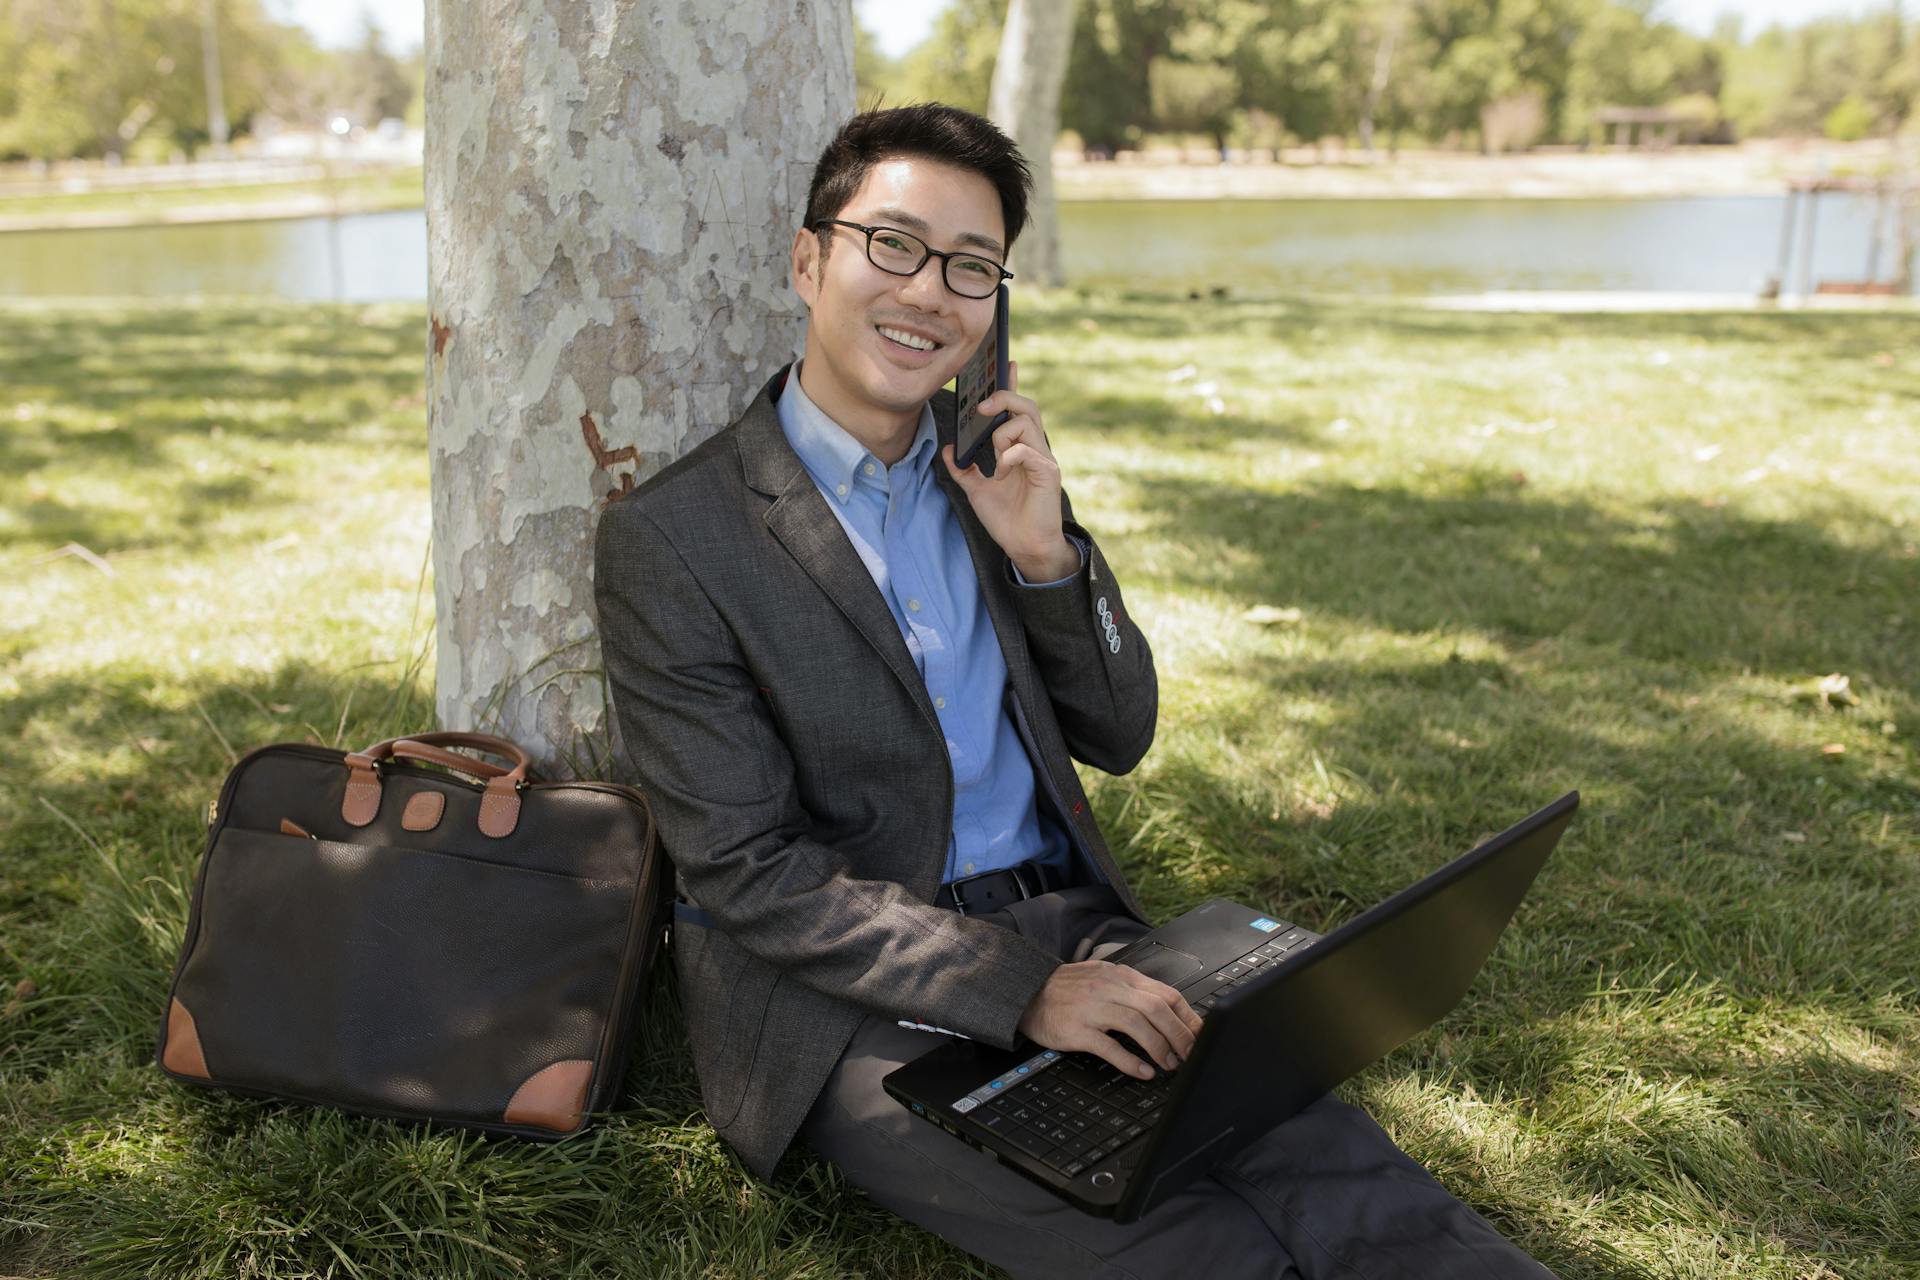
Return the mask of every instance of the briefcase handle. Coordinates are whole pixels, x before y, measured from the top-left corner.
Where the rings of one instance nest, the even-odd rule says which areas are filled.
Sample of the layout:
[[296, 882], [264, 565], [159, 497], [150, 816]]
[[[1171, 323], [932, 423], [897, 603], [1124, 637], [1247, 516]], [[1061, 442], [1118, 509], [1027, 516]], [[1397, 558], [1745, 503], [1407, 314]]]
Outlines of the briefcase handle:
[[[344, 758], [350, 772], [342, 807], [342, 819], [354, 827], [369, 825], [377, 815], [383, 789], [378, 769], [380, 762], [391, 757], [417, 759], [445, 767], [486, 782], [478, 822], [481, 833], [497, 838], [510, 835], [518, 824], [520, 793], [528, 781], [532, 763], [529, 754], [515, 742], [490, 735], [456, 731], [444, 731], [386, 740]], [[514, 761], [511, 770], [442, 748], [456, 746], [485, 752]]]

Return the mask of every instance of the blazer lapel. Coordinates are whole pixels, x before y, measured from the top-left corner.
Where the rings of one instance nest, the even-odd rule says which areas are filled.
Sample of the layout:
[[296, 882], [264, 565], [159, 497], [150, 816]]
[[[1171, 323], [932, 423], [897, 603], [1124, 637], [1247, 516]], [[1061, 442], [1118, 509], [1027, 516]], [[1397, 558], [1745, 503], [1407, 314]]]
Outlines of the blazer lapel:
[[935, 711], [900, 631], [877, 586], [781, 430], [774, 403], [791, 366], [776, 375], [742, 416], [735, 434], [747, 484], [773, 500], [764, 517], [770, 531], [888, 664], [930, 724], [939, 725]]

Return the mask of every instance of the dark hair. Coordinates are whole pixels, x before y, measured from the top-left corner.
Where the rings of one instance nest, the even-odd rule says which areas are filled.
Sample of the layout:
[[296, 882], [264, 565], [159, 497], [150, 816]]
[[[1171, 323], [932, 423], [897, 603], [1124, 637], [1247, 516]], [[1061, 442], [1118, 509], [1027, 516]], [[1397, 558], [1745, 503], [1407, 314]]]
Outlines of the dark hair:
[[1028, 164], [1013, 141], [989, 120], [971, 112], [936, 102], [862, 111], [847, 121], [821, 153], [809, 189], [804, 225], [820, 236], [823, 260], [830, 251], [831, 239], [818, 224], [838, 216], [861, 188], [874, 164], [899, 156], [921, 157], [979, 173], [993, 183], [999, 196], [1005, 229], [1005, 246], [1009, 250], [1027, 223], [1027, 206], [1032, 184]]

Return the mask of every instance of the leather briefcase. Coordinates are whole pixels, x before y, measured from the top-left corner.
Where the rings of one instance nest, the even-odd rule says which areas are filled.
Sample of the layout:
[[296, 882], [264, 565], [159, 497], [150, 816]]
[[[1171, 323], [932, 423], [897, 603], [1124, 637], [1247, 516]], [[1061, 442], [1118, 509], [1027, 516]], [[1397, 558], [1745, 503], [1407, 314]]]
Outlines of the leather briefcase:
[[[642, 984], [657, 953], [671, 899], [671, 872], [657, 848], [651, 812], [638, 790], [605, 782], [536, 782], [523, 749], [503, 739], [469, 733], [430, 733], [349, 752], [308, 744], [273, 744], [236, 763], [209, 813], [209, 833], [155, 1054], [161, 1069], [183, 1082], [543, 1140], [578, 1133], [617, 1096]], [[469, 747], [513, 761], [510, 769], [448, 749]]]

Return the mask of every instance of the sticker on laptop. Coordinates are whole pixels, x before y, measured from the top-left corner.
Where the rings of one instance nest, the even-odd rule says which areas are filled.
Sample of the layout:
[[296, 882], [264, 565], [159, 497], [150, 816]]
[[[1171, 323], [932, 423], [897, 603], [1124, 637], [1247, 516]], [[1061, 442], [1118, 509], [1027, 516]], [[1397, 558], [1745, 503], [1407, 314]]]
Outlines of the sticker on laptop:
[[1279, 927], [1278, 922], [1264, 917], [1252, 921], [1250, 926], [1263, 932], [1270, 932]]

